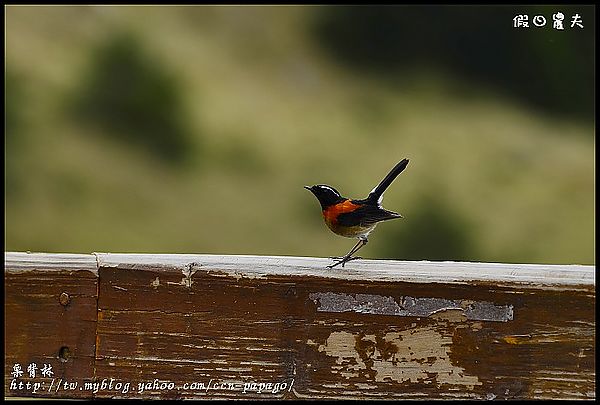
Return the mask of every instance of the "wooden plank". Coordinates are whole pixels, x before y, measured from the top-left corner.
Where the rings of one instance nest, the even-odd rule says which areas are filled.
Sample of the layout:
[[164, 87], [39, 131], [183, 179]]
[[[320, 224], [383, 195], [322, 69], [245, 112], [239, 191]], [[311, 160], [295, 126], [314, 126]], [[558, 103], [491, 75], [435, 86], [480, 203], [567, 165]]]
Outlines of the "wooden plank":
[[331, 264], [331, 260], [322, 258], [277, 256], [162, 254], [107, 254], [97, 253], [98, 259], [102, 267], [116, 267], [136, 269], [163, 267], [182, 269], [190, 263], [199, 263], [205, 271], [226, 276], [250, 278], [264, 278], [271, 275], [286, 276], [321, 277], [331, 279], [352, 281], [395, 282], [460, 284], [481, 283], [491, 283], [495, 285], [523, 286], [530, 288], [577, 290], [587, 291], [595, 285], [594, 266], [574, 265], [516, 264], [437, 261], [360, 260], [349, 263], [343, 268], [326, 269], [326, 265]]
[[179, 398], [222, 397], [249, 398], [468, 398], [490, 399], [595, 398], [595, 278], [593, 266], [574, 266], [433, 262], [357, 261], [342, 269], [326, 270], [326, 259], [275, 257], [194, 255], [131, 255], [97, 254], [100, 278], [96, 378], [131, 383], [128, 393], [105, 390], [97, 393], [99, 397]]
[[[83, 380], [94, 376], [95, 343], [97, 312], [97, 263], [94, 255], [9, 253], [5, 254], [5, 396], [68, 398], [90, 397], [89, 393], [77, 389], [66, 391], [62, 383]], [[42, 375], [41, 371], [45, 365], [51, 367], [52, 374]], [[32, 378], [27, 369], [32, 363], [37, 367]], [[24, 373], [17, 378], [16, 364]]]
[[[291, 310], [280, 285], [239, 281], [198, 274], [193, 276], [191, 286], [183, 285], [181, 272], [142, 270], [100, 269], [101, 279], [99, 308], [97, 378], [114, 378], [125, 381], [135, 381], [137, 390], [140, 383], [151, 385], [139, 397], [181, 398], [190, 397], [239, 396], [238, 387], [234, 390], [206, 390], [213, 384], [234, 384], [258, 380], [274, 382], [290, 381], [293, 374], [289, 366], [290, 353], [282, 345], [292, 330], [287, 323]], [[151, 388], [155, 379], [176, 384], [178, 389], [172, 390]], [[186, 384], [197, 384], [195, 389], [184, 389]], [[101, 394], [114, 398], [114, 392]], [[248, 393], [248, 397], [265, 395]]]
[[[6, 339], [5, 390], [8, 396], [162, 398], [471, 398], [488, 399], [595, 398], [595, 278], [593, 266], [574, 266], [436, 262], [356, 261], [342, 269], [326, 270], [327, 259], [280, 257], [195, 255], [139, 255], [121, 254], [69, 255], [6, 253], [5, 260], [6, 305], [5, 314]], [[11, 389], [12, 381], [29, 382], [25, 368], [31, 363], [52, 365], [53, 377], [35, 379], [41, 386], [35, 394], [30, 387]], [[12, 379], [13, 365], [21, 363], [25, 376]], [[57, 383], [72, 383], [70, 391]]]

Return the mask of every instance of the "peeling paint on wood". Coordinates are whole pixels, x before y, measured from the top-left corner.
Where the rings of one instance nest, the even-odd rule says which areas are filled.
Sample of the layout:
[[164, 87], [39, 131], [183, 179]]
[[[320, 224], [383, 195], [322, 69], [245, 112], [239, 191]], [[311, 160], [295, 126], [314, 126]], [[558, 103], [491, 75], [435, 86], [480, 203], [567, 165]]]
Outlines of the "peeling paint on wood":
[[[456, 366], [451, 363], [449, 354], [452, 343], [452, 336], [444, 336], [433, 326], [417, 328], [409, 328], [401, 332], [387, 333], [380, 337], [374, 335], [352, 334], [344, 331], [331, 333], [324, 345], [319, 345], [317, 350], [335, 359], [336, 365], [332, 369], [339, 372], [343, 379], [357, 378], [364, 374], [371, 374], [373, 382], [386, 382], [430, 384], [439, 388], [444, 384], [465, 386], [464, 389], [473, 389], [475, 385], [482, 385], [476, 376], [468, 375], [463, 368]], [[378, 385], [370, 385], [366, 384], [362, 387], [376, 389]]]
[[321, 312], [352, 312], [383, 315], [425, 317], [431, 316], [442, 312], [455, 310], [459, 311], [456, 316], [463, 316], [467, 319], [472, 320], [500, 321], [505, 322], [513, 319], [513, 305], [498, 305], [488, 302], [479, 302], [466, 299], [462, 300], [451, 300], [440, 298], [418, 298], [407, 296], [399, 297], [398, 302], [392, 297], [367, 294], [342, 294], [330, 292], [324, 293], [312, 293], [308, 296], [318, 305], [317, 310]]

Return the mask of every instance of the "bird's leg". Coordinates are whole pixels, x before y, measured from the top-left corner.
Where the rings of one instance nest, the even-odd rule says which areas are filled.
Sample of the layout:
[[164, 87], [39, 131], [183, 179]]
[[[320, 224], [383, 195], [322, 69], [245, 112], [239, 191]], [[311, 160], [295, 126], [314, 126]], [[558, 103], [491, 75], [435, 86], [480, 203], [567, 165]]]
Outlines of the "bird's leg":
[[363, 239], [361, 238], [353, 248], [344, 256], [340, 258], [336, 258], [334, 259], [339, 259], [338, 261], [331, 265], [326, 266], [329, 268], [332, 268], [340, 264], [344, 267], [345, 263], [352, 260], [360, 259], [360, 257], [352, 257], [352, 255], [356, 253], [361, 248], [365, 245], [366, 245], [368, 241], [367, 239]]
[[361, 247], [358, 246], [362, 243], [362, 239], [359, 239], [357, 243], [354, 246], [346, 255], [339, 257], [331, 257], [331, 259], [339, 260], [345, 258], [349, 257], [354, 253]]
[[352, 254], [356, 253], [360, 248], [366, 244], [366, 242], [365, 242], [361, 239], [353, 248], [348, 254], [342, 257], [336, 262], [331, 265], [326, 266], [329, 268], [332, 268], [336, 266], [341, 264], [343, 268], [345, 264], [345, 263], [354, 260], [362, 258], [357, 256], [353, 257], [352, 258]]

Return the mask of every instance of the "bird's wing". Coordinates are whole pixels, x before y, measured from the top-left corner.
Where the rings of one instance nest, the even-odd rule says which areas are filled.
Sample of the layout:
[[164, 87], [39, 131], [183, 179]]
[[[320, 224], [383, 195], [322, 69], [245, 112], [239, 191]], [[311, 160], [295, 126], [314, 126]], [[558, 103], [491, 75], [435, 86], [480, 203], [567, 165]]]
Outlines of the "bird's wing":
[[354, 226], [370, 227], [378, 222], [397, 218], [401, 218], [401, 215], [384, 209], [374, 205], [366, 204], [361, 206], [353, 211], [341, 214], [337, 218], [338, 225], [351, 227]]

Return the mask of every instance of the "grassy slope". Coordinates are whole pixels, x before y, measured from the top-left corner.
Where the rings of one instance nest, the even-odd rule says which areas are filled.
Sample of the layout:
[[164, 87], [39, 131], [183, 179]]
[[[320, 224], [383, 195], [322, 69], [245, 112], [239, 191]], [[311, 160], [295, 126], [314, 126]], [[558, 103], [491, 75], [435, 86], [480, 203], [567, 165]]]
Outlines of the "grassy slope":
[[[9, 189], [6, 202], [6, 249], [81, 252], [100, 251], [277, 254], [314, 256], [340, 254], [354, 242], [329, 234], [321, 223], [316, 203], [301, 185], [317, 183], [331, 183], [345, 194], [358, 197], [368, 192], [393, 164], [404, 156], [411, 158], [411, 166], [386, 194], [385, 206], [410, 218], [425, 196], [433, 195], [469, 224], [476, 247], [471, 260], [561, 263], [594, 263], [594, 184], [593, 129], [543, 116], [489, 94], [458, 96], [442, 83], [416, 79], [412, 85], [397, 91], [332, 64], [308, 39], [306, 24], [310, 9], [290, 7], [221, 8], [73, 7], [8, 7], [7, 12], [7, 68], [25, 78], [28, 128], [17, 145], [6, 150], [17, 165], [8, 167], [19, 181], [18, 190]], [[129, 149], [73, 124], [65, 113], [63, 101], [84, 68], [90, 47], [111, 31], [128, 25], [149, 44], [149, 50], [180, 77], [188, 90], [189, 114], [199, 136], [198, 159], [183, 172], [174, 171], [140, 152]], [[393, 229], [404, 223], [381, 224], [363, 255], [377, 256], [378, 243], [393, 237]]]

